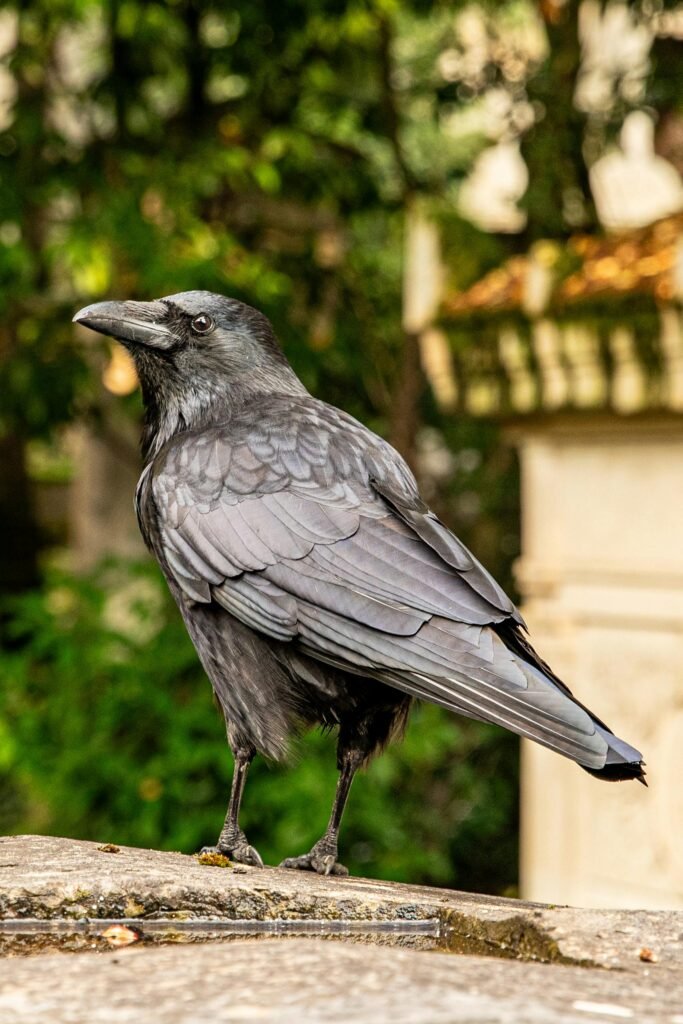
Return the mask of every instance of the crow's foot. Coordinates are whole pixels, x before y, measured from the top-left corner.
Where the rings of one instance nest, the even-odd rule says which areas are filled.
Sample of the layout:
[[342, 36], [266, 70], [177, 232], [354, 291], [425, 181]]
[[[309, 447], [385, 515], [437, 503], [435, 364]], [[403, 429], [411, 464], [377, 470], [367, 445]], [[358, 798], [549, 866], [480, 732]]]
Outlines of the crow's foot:
[[337, 861], [334, 853], [318, 851], [314, 847], [308, 854], [283, 860], [279, 866], [283, 868], [314, 871], [319, 874], [324, 875], [346, 876], [349, 874], [348, 869]]
[[233, 861], [255, 867], [260, 868], [264, 868], [264, 863], [258, 851], [247, 842], [245, 837], [245, 839], [234, 844], [227, 845], [220, 842], [214, 846], [206, 846], [201, 849], [200, 853], [218, 853], [223, 855]]

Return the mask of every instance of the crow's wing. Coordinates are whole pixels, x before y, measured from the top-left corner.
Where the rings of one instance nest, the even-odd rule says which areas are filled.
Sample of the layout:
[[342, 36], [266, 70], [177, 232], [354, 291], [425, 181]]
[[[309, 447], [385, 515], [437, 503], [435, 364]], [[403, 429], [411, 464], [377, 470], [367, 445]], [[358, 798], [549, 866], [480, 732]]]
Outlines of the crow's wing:
[[[274, 581], [292, 566], [301, 571], [300, 587], [330, 610], [366, 621], [373, 608], [390, 630], [407, 617], [414, 628], [435, 614], [478, 625], [501, 621], [516, 613], [513, 604], [462, 544], [421, 504], [414, 479], [400, 456], [383, 441], [347, 415], [312, 399], [271, 398], [265, 406], [234, 419], [229, 425], [180, 436], [165, 449], [152, 466], [149, 481], [160, 526], [163, 553], [169, 568], [188, 598], [208, 603], [227, 580], [242, 580], [242, 591], [262, 579]], [[405, 510], [425, 510], [425, 538], [396, 516], [382, 494]], [[269, 633], [265, 619], [258, 627]], [[354, 544], [339, 543], [356, 537]]]
[[247, 625], [276, 640], [293, 641], [313, 657], [353, 672], [373, 676], [405, 691], [475, 718], [496, 722], [598, 770], [605, 764], [609, 744], [590, 716], [537, 667], [510, 650], [490, 625], [521, 622], [511, 602], [474, 557], [421, 502], [413, 476], [395, 451], [352, 418], [313, 399], [272, 398], [264, 407], [238, 416], [228, 425], [178, 437], [155, 460], [149, 479], [166, 566], [189, 599], [200, 602], [215, 601]]

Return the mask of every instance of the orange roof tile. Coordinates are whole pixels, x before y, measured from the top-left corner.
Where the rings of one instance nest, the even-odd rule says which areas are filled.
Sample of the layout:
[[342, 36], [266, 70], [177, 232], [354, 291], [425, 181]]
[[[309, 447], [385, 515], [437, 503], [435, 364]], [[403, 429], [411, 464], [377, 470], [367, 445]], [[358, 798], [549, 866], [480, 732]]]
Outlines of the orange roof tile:
[[[551, 291], [550, 306], [573, 304], [599, 297], [607, 301], [630, 292], [651, 295], [657, 301], [671, 301], [676, 293], [675, 276], [678, 241], [683, 235], [683, 214], [678, 214], [641, 229], [617, 235], [576, 235], [567, 242], [569, 253], [580, 262], [578, 268], [564, 277], [558, 277]], [[482, 278], [465, 291], [447, 295], [443, 303], [444, 316], [455, 318], [473, 313], [494, 312], [522, 308], [526, 278], [531, 263], [536, 257], [530, 254], [514, 257]]]

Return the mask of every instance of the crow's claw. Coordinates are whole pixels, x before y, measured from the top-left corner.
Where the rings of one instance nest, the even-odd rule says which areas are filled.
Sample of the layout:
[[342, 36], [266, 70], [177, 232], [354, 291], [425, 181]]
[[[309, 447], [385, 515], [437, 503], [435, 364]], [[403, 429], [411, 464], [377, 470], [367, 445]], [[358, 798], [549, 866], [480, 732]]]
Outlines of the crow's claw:
[[260, 855], [257, 850], [245, 841], [236, 844], [230, 847], [220, 845], [202, 847], [200, 853], [219, 853], [238, 863], [245, 864], [253, 867], [260, 868], [264, 868], [264, 863]]
[[249, 865], [253, 867], [260, 868], [264, 868], [264, 863], [258, 851], [252, 846], [248, 844], [243, 844], [236, 847], [231, 854], [232, 859], [240, 863]]
[[348, 876], [348, 868], [338, 862], [333, 854], [324, 854], [311, 850], [308, 854], [283, 860], [279, 866], [283, 868], [313, 871], [322, 875]]

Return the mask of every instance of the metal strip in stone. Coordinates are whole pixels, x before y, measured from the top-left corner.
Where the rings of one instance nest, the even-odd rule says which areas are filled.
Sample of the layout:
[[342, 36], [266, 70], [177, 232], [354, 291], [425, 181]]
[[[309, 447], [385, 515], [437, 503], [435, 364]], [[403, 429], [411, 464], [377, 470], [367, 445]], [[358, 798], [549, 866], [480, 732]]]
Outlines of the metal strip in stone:
[[0, 934], [25, 935], [92, 933], [98, 934], [113, 926], [126, 927], [141, 933], [162, 933], [170, 930], [179, 933], [266, 934], [284, 935], [291, 934], [322, 935], [371, 934], [388, 934], [400, 936], [421, 935], [440, 937], [440, 921], [435, 918], [416, 920], [377, 920], [275, 919], [270, 920], [193, 918], [189, 919], [163, 918], [143, 919], [139, 918], [68, 919], [12, 918], [0, 920]]

